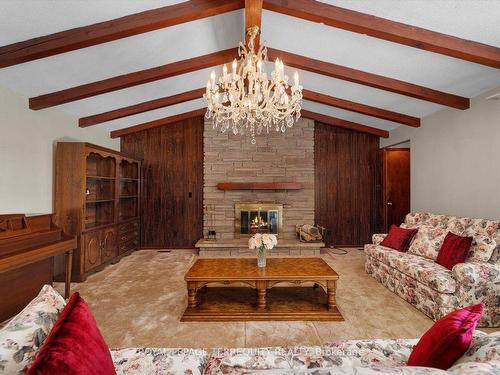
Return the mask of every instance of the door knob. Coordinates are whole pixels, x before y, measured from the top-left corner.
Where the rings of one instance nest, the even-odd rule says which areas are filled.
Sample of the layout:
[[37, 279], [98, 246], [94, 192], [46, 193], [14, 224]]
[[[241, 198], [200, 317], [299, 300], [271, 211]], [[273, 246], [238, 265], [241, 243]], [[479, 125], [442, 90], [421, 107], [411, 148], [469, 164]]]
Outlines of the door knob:
[[394, 204], [391, 202], [387, 202], [387, 203], [388, 206], [392, 206]]

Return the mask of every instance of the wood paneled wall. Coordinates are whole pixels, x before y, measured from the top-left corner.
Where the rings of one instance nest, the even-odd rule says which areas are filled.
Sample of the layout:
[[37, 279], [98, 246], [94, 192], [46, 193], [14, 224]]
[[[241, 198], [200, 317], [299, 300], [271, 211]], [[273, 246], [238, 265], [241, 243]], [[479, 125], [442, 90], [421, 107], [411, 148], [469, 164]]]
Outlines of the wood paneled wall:
[[382, 219], [381, 156], [378, 137], [331, 126], [315, 122], [315, 223], [327, 227], [327, 236], [326, 241], [328, 245], [343, 246], [356, 246], [371, 242], [371, 235], [381, 230]]
[[202, 237], [203, 219], [203, 138], [204, 120], [202, 116], [121, 137], [121, 151], [129, 155], [143, 160], [143, 198], [141, 204], [141, 240], [143, 248], [191, 248]]

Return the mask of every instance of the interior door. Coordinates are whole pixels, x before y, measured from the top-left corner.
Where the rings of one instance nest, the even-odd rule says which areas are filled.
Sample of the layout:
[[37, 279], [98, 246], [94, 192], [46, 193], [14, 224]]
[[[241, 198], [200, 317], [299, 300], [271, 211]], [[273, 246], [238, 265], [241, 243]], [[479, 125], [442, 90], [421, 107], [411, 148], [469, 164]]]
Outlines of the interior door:
[[383, 153], [383, 166], [384, 206], [384, 226], [388, 229], [392, 224], [399, 225], [404, 221], [406, 214], [410, 212], [410, 148], [394, 148], [392, 149], [385, 149]]

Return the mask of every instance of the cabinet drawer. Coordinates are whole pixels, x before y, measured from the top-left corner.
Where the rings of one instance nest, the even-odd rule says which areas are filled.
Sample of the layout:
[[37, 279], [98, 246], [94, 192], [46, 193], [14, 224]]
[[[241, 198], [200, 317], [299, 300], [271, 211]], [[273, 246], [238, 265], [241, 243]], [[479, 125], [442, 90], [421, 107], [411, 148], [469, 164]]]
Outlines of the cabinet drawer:
[[122, 254], [128, 251], [138, 249], [139, 242], [138, 239], [136, 239], [120, 244], [119, 249], [119, 253]]
[[119, 225], [119, 230], [120, 234], [127, 232], [135, 231], [139, 229], [139, 223], [138, 221], [135, 221], [131, 222]]
[[121, 233], [119, 239], [119, 243], [122, 244], [129, 241], [138, 239], [139, 237], [139, 232], [137, 231], [133, 231], [135, 232]]

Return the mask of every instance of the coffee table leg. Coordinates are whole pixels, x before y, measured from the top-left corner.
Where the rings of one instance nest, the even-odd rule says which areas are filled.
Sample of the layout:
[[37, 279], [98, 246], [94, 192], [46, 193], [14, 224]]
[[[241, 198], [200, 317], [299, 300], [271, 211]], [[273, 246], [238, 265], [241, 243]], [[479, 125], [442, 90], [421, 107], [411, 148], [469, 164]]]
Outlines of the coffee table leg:
[[336, 281], [332, 280], [334, 281], [328, 281], [327, 284], [327, 298], [328, 309], [332, 309], [336, 307]]
[[265, 308], [266, 306], [266, 290], [265, 288], [263, 289], [258, 289], [258, 307], [261, 308]]
[[197, 305], [196, 290], [196, 286], [193, 284], [195, 283], [188, 283], [188, 307], [191, 308], [195, 308]]
[[267, 288], [266, 282], [260, 281], [259, 283], [258, 281], [256, 285], [258, 297], [258, 307], [261, 308], [265, 308], [266, 306], [266, 286]]

